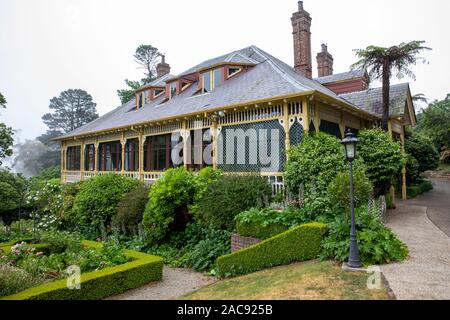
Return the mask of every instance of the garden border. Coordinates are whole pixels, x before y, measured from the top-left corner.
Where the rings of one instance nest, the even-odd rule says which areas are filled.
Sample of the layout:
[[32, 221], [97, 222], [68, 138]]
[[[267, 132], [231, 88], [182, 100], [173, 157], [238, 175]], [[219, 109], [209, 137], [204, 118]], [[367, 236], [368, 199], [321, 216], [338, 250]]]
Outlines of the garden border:
[[[163, 259], [159, 257], [131, 250], [124, 250], [125, 255], [135, 260], [116, 266], [81, 274], [81, 289], [71, 289], [67, 288], [67, 279], [62, 279], [34, 287], [28, 289], [10, 296], [1, 297], [0, 300], [90, 300], [101, 299], [113, 295], [144, 285], [151, 281], [157, 281], [162, 279]], [[104, 244], [93, 241], [83, 240], [82, 243], [86, 246], [92, 248], [101, 248]], [[10, 248], [16, 241], [11, 244], [11, 242], [0, 244], [0, 248]]]

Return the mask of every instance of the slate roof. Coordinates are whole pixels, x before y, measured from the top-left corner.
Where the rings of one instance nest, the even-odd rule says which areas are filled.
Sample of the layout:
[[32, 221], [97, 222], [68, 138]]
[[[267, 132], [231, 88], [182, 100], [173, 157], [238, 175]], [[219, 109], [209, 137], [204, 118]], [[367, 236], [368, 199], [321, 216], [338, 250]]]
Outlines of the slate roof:
[[[367, 89], [369, 90], [341, 94], [340, 97], [357, 106], [361, 109], [375, 114], [380, 118], [382, 115], [382, 88]], [[393, 85], [390, 88], [390, 116], [404, 116], [407, 98], [410, 93], [409, 84], [404, 82], [403, 84]]]
[[313, 79], [315, 80], [322, 84], [327, 84], [329, 83], [342, 81], [365, 77], [366, 71], [362, 70], [352, 70], [350, 71], [323, 77]]
[[148, 84], [142, 86], [137, 90], [140, 90], [149, 87], [165, 87], [165, 85], [166, 81], [170, 79], [175, 77], [175, 76], [171, 74], [167, 74], [163, 76], [154, 80]]
[[88, 133], [92, 133], [117, 127], [121, 127], [173, 117], [183, 117], [187, 115], [206, 111], [236, 104], [243, 104], [270, 98], [312, 91], [317, 91], [347, 104], [351, 104], [315, 80], [309, 79], [299, 74], [290, 66], [260, 49], [255, 46], [251, 46], [204, 62], [180, 74], [186, 75], [222, 62], [246, 62], [254, 64], [254, 67], [217, 87], [212, 92], [204, 94], [195, 94], [199, 84], [196, 82], [180, 94], [165, 102], [167, 98], [163, 95], [138, 110], [135, 109], [135, 101], [133, 100], [119, 107], [91, 122], [57, 139], [62, 139]]

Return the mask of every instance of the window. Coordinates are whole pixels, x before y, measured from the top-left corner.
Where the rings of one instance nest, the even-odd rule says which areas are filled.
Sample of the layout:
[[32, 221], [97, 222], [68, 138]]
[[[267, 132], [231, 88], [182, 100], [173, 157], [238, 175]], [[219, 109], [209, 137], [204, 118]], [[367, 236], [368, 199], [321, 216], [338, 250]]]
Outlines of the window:
[[131, 139], [126, 142], [125, 149], [125, 171], [131, 172], [138, 171], [139, 169], [139, 140], [137, 139]]
[[202, 74], [202, 88], [203, 93], [209, 92], [220, 85], [222, 83], [223, 77], [223, 68], [219, 68], [211, 71], [208, 71]]
[[222, 75], [223, 73], [222, 68], [219, 68], [214, 70], [214, 88], [218, 87], [222, 82]]
[[207, 72], [203, 74], [202, 75], [203, 91], [204, 93], [209, 92], [212, 90], [211, 78], [211, 72]]
[[[202, 130], [191, 130], [189, 138], [191, 148], [189, 157], [190, 161], [188, 167], [193, 170], [199, 170], [211, 164], [212, 160], [212, 155], [205, 155], [205, 149], [212, 144], [212, 138], [210, 129], [204, 129]], [[197, 136], [200, 132], [201, 136]]]
[[154, 98], [158, 97], [159, 96], [164, 93], [165, 90], [163, 89], [155, 89], [154, 92]]
[[240, 72], [243, 69], [239, 67], [228, 67], [227, 76], [227, 78], [229, 78]]
[[78, 146], [67, 147], [66, 171], [67, 170], [79, 171], [81, 167], [81, 161], [80, 163], [81, 153], [81, 148], [82, 147]]
[[146, 92], [145, 90], [145, 104], [149, 103], [151, 99], [151, 92], [152, 92], [151, 90], [147, 90]]
[[171, 99], [177, 95], [177, 84], [176, 82], [172, 82], [170, 85], [170, 99]]
[[85, 166], [84, 170], [87, 171], [94, 171], [95, 169], [95, 146], [92, 144], [88, 145], [86, 145], [85, 150], [85, 162], [84, 166]]
[[144, 101], [143, 102], [144, 97], [142, 92], [140, 93], [138, 93], [137, 100], [138, 98], [138, 103], [137, 107], [138, 109], [142, 108]]
[[113, 141], [115, 142], [102, 143], [99, 145], [98, 152], [99, 161], [98, 166], [99, 171], [121, 171], [121, 149], [122, 149], [120, 141]]
[[181, 91], [183, 91], [187, 89], [192, 83], [193, 82], [181, 82]]
[[171, 134], [166, 134], [168, 135], [151, 136], [146, 139], [144, 146], [144, 171], [163, 171], [171, 167], [172, 167], [171, 154]]

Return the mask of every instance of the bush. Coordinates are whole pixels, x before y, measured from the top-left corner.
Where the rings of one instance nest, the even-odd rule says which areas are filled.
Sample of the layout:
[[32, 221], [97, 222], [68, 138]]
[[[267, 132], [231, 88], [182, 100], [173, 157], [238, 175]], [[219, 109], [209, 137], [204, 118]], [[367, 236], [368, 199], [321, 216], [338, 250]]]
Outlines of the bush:
[[31, 275], [25, 271], [21, 269], [14, 267], [6, 265], [0, 265], [0, 297], [5, 296], [11, 295], [42, 283], [43, 279], [36, 278]]
[[421, 173], [419, 170], [419, 164], [417, 160], [412, 156], [408, 154], [406, 154], [406, 178], [408, 183], [411, 183], [417, 181], [421, 179], [420, 175]]
[[320, 195], [325, 193], [328, 185], [334, 178], [338, 172], [343, 171], [346, 167], [343, 147], [338, 139], [325, 133], [317, 133], [313, 135], [306, 135], [301, 144], [292, 147], [289, 151], [289, 159], [286, 165], [285, 180], [286, 185], [290, 191], [294, 196], [298, 195], [302, 189], [307, 197], [316, 194]]
[[45, 243], [50, 253], [58, 254], [67, 251], [71, 251], [76, 252], [82, 250], [81, 238], [78, 234], [66, 232], [59, 231], [55, 231], [51, 232], [44, 232], [41, 239], [41, 243]]
[[201, 223], [211, 226], [216, 229], [225, 229], [231, 231], [235, 228], [235, 216], [240, 213], [253, 207], [259, 208], [263, 206], [264, 201], [268, 201], [271, 195], [271, 189], [266, 178], [258, 176], [225, 176], [220, 177], [208, 187], [205, 192], [199, 208], [201, 216]]
[[376, 191], [380, 191], [383, 195], [387, 192], [389, 187], [394, 181], [397, 175], [400, 171], [403, 165], [404, 160], [399, 142], [394, 142], [390, 135], [386, 132], [380, 129], [369, 129], [360, 132], [358, 137], [360, 141], [357, 147], [358, 151], [358, 155], [362, 158], [366, 167], [366, 174], [373, 183]]
[[[125, 250], [125, 255], [134, 260], [121, 265], [81, 274], [80, 290], [70, 290], [67, 286], [67, 279], [58, 280], [29, 289], [3, 298], [7, 300], [96, 300], [127, 291], [127, 290], [139, 287], [151, 281], [156, 281], [162, 279], [163, 262], [161, 258], [129, 250]], [[90, 241], [83, 241], [83, 245], [96, 249], [101, 249], [103, 244]]]
[[419, 195], [429, 191], [433, 189], [433, 186], [430, 180], [423, 180], [423, 181], [413, 184], [407, 186], [407, 194], [408, 198], [414, 198]]
[[95, 177], [83, 182], [80, 187], [80, 189], [75, 198], [72, 211], [68, 219], [75, 225], [83, 227], [87, 227], [91, 226], [97, 230], [97, 235], [107, 225], [111, 222], [112, 217], [117, 213], [117, 208], [124, 195], [134, 189], [139, 183], [137, 180], [112, 173]]
[[238, 234], [242, 236], [253, 237], [261, 239], [266, 239], [286, 231], [289, 228], [284, 225], [283, 214], [274, 210], [268, 209], [260, 209], [253, 208], [236, 215], [236, 229]]
[[433, 144], [433, 142], [428, 137], [415, 133], [414, 132], [411, 136], [406, 139], [405, 144], [405, 151], [410, 155], [416, 159], [418, 164], [418, 171], [421, 173], [430, 170], [436, 169], [439, 165], [439, 160], [440, 156], [438, 151]]
[[[337, 204], [347, 212], [350, 212], [350, 200], [349, 195], [350, 193], [349, 172], [348, 170], [340, 172], [328, 186], [328, 194], [332, 203]], [[355, 204], [356, 207], [367, 204], [369, 196], [372, 191], [372, 184], [367, 177], [363, 166], [361, 165], [355, 165], [353, 175], [353, 184]]]
[[137, 234], [138, 225], [142, 222], [144, 210], [147, 203], [149, 199], [149, 189], [144, 185], [140, 184], [137, 188], [128, 193], [124, 195], [123, 199], [119, 202], [117, 214], [113, 218], [113, 222], [119, 227], [127, 234]]
[[262, 269], [279, 265], [288, 264], [295, 261], [303, 261], [312, 259], [318, 256], [320, 252], [321, 242], [326, 231], [326, 225], [319, 223], [305, 224], [263, 241], [255, 245], [239, 251], [217, 258], [218, 273], [222, 276], [226, 276], [251, 273]]
[[221, 175], [221, 171], [215, 170], [211, 167], [207, 167], [202, 169], [197, 173], [196, 178], [196, 192], [194, 197], [193, 204], [189, 206], [189, 211], [194, 217], [197, 220], [201, 219], [200, 214], [200, 205], [207, 190], [210, 185], [218, 180]]
[[196, 179], [194, 173], [182, 167], [174, 169], [170, 169], [166, 171], [161, 179], [157, 180], [150, 190], [149, 197], [150, 198], [146, 206], [143, 218], [143, 224], [148, 234], [149, 239], [152, 243], [156, 243], [165, 239], [170, 231], [179, 231], [184, 230], [188, 222], [192, 219], [192, 215], [188, 211], [188, 206], [193, 203], [196, 192]]
[[[377, 216], [367, 211], [367, 207], [363, 207], [356, 211], [356, 225], [359, 251], [361, 260], [364, 264], [381, 264], [393, 261], [402, 261], [407, 257], [408, 253], [406, 246], [387, 228], [380, 222]], [[349, 250], [350, 221], [342, 215], [338, 215], [334, 221], [328, 224], [329, 235], [323, 240], [321, 258], [324, 259], [334, 259], [338, 261], [343, 262], [348, 260]]]

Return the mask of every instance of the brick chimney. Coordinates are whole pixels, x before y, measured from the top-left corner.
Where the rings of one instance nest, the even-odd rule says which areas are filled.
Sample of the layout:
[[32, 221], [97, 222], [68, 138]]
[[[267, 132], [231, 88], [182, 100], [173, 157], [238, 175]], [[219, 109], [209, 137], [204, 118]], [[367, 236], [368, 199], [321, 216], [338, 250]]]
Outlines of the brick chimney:
[[326, 44], [322, 44], [322, 51], [317, 54], [318, 73], [318, 77], [323, 77], [328, 76], [333, 74], [333, 58], [331, 54], [327, 51], [327, 46]]
[[312, 64], [311, 41], [311, 34], [310, 30], [311, 24], [311, 18], [308, 12], [303, 9], [303, 1], [298, 1], [298, 11], [293, 14], [291, 20], [293, 29], [294, 55], [294, 67], [297, 72], [305, 76], [305, 77], [312, 78]]
[[165, 62], [165, 55], [161, 55], [162, 58], [160, 63], [156, 65], [157, 78], [159, 78], [165, 75], [170, 73], [170, 65]]

